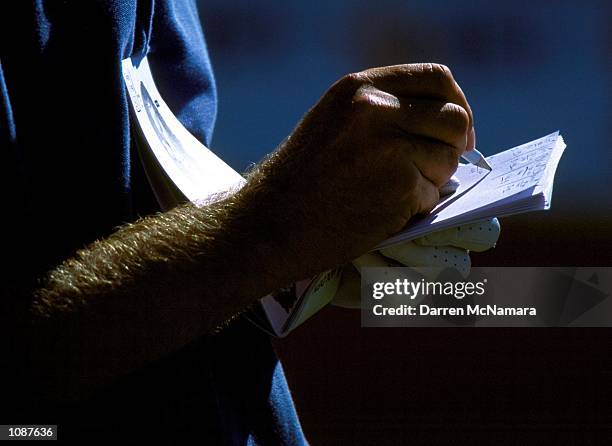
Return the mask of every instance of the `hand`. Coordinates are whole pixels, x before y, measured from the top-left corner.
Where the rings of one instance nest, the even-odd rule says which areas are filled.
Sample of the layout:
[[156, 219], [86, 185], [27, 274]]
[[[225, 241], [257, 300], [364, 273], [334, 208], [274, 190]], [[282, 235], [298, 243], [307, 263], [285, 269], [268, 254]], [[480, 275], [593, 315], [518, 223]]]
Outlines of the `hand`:
[[464, 278], [468, 276], [471, 268], [470, 251], [481, 252], [494, 247], [499, 237], [500, 231], [500, 225], [498, 219], [494, 218], [433, 233], [413, 241], [404, 242], [383, 249], [377, 252], [366, 254], [354, 260], [352, 264], [344, 267], [341, 283], [330, 304], [347, 308], [360, 308], [360, 277], [359, 270], [364, 267], [391, 266], [407, 266], [413, 270], [409, 273], [412, 279], [418, 281], [423, 277], [432, 280], [442, 271], [448, 267], [457, 270]]
[[333, 85], [306, 115], [286, 141], [249, 176], [247, 185], [237, 194], [244, 223], [256, 228], [257, 242], [276, 246], [288, 278], [299, 279], [345, 263], [372, 249], [376, 244], [400, 230], [414, 215], [430, 211], [439, 198], [439, 187], [446, 183], [456, 169], [459, 157], [468, 147], [469, 139], [473, 147], [472, 114], [464, 94], [446, 67], [434, 64], [416, 64], [376, 68], [345, 76]]

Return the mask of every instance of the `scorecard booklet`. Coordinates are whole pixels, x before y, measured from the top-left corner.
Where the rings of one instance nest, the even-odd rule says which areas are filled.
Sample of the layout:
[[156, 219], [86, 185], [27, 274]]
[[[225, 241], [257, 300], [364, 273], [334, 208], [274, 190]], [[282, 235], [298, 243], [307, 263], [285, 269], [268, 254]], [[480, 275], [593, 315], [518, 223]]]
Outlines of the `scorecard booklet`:
[[[140, 157], [152, 188], [162, 209], [169, 209], [182, 202], [190, 201], [197, 205], [205, 205], [241, 188], [246, 180], [193, 136], [178, 120], [163, 100], [155, 85], [148, 61], [145, 57], [137, 66], [130, 58], [122, 61], [123, 75], [131, 104], [134, 131]], [[560, 134], [556, 132], [486, 158], [494, 170], [490, 171], [471, 165], [460, 165], [456, 173], [460, 185], [456, 192], [443, 198], [430, 214], [414, 219], [401, 232], [379, 244], [377, 249], [417, 238], [436, 231], [489, 218], [548, 209], [551, 202], [555, 171], [566, 146]], [[338, 289], [341, 277], [340, 269], [325, 271], [313, 278], [299, 281], [290, 287], [263, 297], [255, 307], [245, 315], [253, 323], [274, 336], [284, 337], [330, 302]]]
[[487, 157], [487, 162], [492, 166], [492, 171], [468, 164], [461, 164], [454, 176], [461, 182], [456, 192], [443, 198], [430, 214], [414, 220], [401, 232], [378, 245], [377, 250], [403, 241], [415, 239], [430, 233], [492, 217], [499, 217], [539, 210], [550, 209], [555, 174], [558, 164], [566, 146], [558, 131], [546, 136]]

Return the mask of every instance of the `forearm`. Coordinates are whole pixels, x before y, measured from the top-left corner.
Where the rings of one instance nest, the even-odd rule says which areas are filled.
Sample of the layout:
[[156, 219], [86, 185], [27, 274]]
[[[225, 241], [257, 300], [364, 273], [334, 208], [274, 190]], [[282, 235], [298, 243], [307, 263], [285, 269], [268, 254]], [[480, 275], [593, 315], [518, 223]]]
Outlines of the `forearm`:
[[53, 398], [80, 397], [98, 385], [137, 368], [185, 345], [197, 337], [208, 333], [289, 279], [281, 267], [281, 258], [274, 244], [265, 237], [265, 231], [252, 232], [246, 217], [234, 198], [202, 208], [187, 204], [166, 213], [148, 217], [119, 230], [107, 239], [95, 242], [52, 271], [43, 285], [36, 291], [32, 308], [31, 353], [34, 362], [30, 368], [41, 372], [33, 378], [46, 387], [57, 391]]

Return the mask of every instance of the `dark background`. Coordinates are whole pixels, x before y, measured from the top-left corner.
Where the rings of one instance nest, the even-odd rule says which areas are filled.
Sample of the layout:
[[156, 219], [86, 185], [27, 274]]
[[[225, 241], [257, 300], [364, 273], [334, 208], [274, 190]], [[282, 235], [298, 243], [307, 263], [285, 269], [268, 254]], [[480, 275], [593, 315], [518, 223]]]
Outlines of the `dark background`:
[[[270, 151], [289, 133], [301, 116], [336, 79], [347, 73], [379, 65], [432, 61], [447, 64], [466, 93], [474, 111], [479, 149], [488, 155], [560, 129], [568, 146], [558, 169], [552, 211], [502, 219], [502, 235], [496, 250], [473, 256], [474, 266], [612, 266], [612, 231], [610, 107], [612, 60], [611, 2], [601, 1], [464, 2], [395, 0], [308, 2], [202, 0], [201, 14], [218, 83], [220, 104], [213, 149], [236, 169], [241, 171]], [[608, 329], [361, 329], [358, 312], [329, 307], [286, 339], [274, 342], [286, 371], [305, 430], [313, 445], [381, 445], [485, 440], [501, 444], [505, 438], [517, 444], [584, 443], [593, 436], [612, 439], [612, 332]]]

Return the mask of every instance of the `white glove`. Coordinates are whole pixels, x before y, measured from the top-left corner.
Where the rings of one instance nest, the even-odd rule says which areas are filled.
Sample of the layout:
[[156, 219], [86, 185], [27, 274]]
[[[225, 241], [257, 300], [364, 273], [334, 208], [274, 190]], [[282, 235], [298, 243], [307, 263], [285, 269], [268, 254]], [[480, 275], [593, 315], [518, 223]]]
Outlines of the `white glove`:
[[360, 268], [368, 267], [406, 266], [412, 269], [412, 280], [419, 280], [424, 277], [432, 279], [440, 272], [448, 267], [456, 270], [464, 277], [468, 277], [471, 266], [469, 251], [482, 252], [495, 246], [500, 233], [500, 224], [496, 218], [492, 218], [432, 233], [421, 238], [391, 246], [372, 253], [368, 253], [354, 260], [353, 265], [345, 267], [339, 288], [331, 302], [334, 305], [349, 308], [360, 308]]

